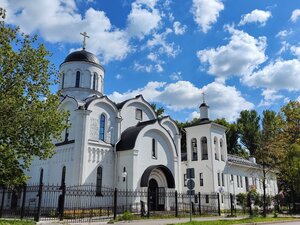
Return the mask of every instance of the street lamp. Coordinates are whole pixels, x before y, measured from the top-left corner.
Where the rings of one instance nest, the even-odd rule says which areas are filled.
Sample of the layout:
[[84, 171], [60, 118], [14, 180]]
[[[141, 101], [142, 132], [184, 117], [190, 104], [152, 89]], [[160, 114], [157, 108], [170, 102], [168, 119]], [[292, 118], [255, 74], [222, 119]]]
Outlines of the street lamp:
[[128, 187], [127, 186], [128, 184], [127, 179], [127, 175], [128, 175], [126, 171], [125, 170], [122, 174], [123, 180], [124, 181], [127, 183], [125, 184], [126, 186], [125, 192], [126, 190], [125, 196], [125, 200], [126, 202], [125, 207], [125, 211], [127, 211], [127, 191]]

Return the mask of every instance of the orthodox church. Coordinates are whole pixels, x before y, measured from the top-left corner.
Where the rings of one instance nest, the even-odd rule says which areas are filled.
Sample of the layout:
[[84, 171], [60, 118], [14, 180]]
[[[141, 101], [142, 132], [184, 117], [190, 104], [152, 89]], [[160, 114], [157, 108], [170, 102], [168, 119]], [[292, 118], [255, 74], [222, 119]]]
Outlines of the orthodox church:
[[[160, 188], [171, 189], [183, 192], [188, 191], [186, 169], [194, 168], [195, 193], [202, 192], [209, 193], [214, 192], [235, 194], [255, 188], [262, 194], [262, 167], [256, 163], [254, 157], [249, 160], [227, 154], [226, 137], [226, 128], [209, 120], [209, 107], [204, 101], [200, 106], [201, 123], [185, 128], [186, 135], [187, 151], [182, 154], [181, 149], [181, 135], [175, 122], [168, 116], [158, 118], [156, 114], [148, 102], [140, 95], [117, 104], [103, 94], [105, 71], [96, 56], [83, 48], [68, 55], [60, 66], [60, 78], [61, 102], [58, 110], [65, 110], [69, 112], [68, 122], [71, 126], [62, 133], [62, 141], [55, 141], [56, 148], [54, 156], [47, 160], [34, 160], [28, 174], [30, 178], [29, 183], [37, 183], [42, 180], [46, 184], [59, 184], [63, 183], [67, 186], [78, 186], [90, 184], [96, 185], [96, 192], [104, 187], [133, 190], [147, 188]], [[267, 178], [267, 193], [273, 195], [277, 193], [276, 175], [271, 173]]]

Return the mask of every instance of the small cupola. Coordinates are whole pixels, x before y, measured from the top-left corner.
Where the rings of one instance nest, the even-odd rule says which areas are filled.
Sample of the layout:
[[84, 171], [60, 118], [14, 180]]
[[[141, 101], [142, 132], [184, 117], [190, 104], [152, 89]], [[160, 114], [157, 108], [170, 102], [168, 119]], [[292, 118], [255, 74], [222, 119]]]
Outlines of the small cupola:
[[100, 63], [96, 55], [86, 50], [86, 38], [89, 38], [85, 32], [80, 34], [84, 35], [83, 36], [83, 45], [82, 50], [74, 51], [68, 55], [60, 66], [60, 72], [61, 76], [60, 83], [60, 87], [63, 95], [68, 95], [80, 99], [85, 99], [90, 96], [96, 95], [97, 96], [102, 96], [104, 91], [104, 68]]
[[209, 106], [205, 103], [204, 92], [203, 94], [203, 103], [199, 106], [200, 112], [200, 120], [203, 121], [209, 120]]

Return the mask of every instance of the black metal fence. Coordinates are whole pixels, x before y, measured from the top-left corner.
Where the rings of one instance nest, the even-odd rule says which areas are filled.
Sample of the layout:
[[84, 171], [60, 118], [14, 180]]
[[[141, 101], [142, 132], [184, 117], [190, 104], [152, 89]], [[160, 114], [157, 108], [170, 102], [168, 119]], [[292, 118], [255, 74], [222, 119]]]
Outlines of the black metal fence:
[[106, 188], [102, 187], [101, 191], [93, 185], [88, 185], [71, 187], [52, 185], [42, 185], [26, 186], [19, 188], [0, 188], [0, 217], [10, 218], [33, 219], [36, 221], [57, 220], [66, 220], [72, 222], [89, 222], [115, 219], [126, 211], [130, 212], [136, 216], [143, 216], [147, 217], [157, 215], [161, 216], [165, 215], [170, 216], [185, 216], [191, 213], [195, 215], [204, 215], [211, 214], [220, 215], [221, 213], [232, 213], [234, 208], [234, 196], [229, 194], [209, 193], [198, 193], [192, 196], [169, 189], [161, 188], [148, 190], [147, 188], [139, 190], [121, 190]]

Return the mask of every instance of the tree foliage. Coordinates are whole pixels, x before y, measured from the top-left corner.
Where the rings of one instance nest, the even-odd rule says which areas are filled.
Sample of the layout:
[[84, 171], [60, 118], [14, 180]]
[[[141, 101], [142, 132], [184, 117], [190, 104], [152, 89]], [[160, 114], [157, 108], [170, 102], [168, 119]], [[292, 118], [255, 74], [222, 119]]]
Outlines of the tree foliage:
[[243, 145], [249, 150], [250, 154], [251, 155], [255, 155], [256, 151], [259, 146], [260, 132], [260, 124], [259, 126], [260, 117], [255, 110], [251, 110], [251, 111], [248, 110], [244, 110], [240, 112], [240, 116], [237, 121], [238, 130], [240, 135], [240, 140]]
[[17, 185], [26, 181], [26, 177], [23, 171], [29, 167], [33, 157], [38, 157], [42, 159], [46, 159], [52, 155], [54, 146], [52, 140], [60, 137], [61, 133], [66, 127], [65, 119], [66, 114], [57, 110], [59, 103], [59, 99], [57, 95], [51, 93], [50, 86], [54, 84], [57, 73], [49, 61], [49, 54], [44, 45], [36, 43], [37, 37], [33, 37], [24, 34], [17, 28], [9, 26], [4, 22], [3, 9], [0, 12], [3, 18], [0, 22], [0, 124], [0, 185]]
[[155, 103], [152, 103], [151, 106], [152, 108], [155, 112], [157, 116], [158, 117], [162, 117], [164, 113], [164, 108], [163, 107], [159, 107], [159, 109]]

